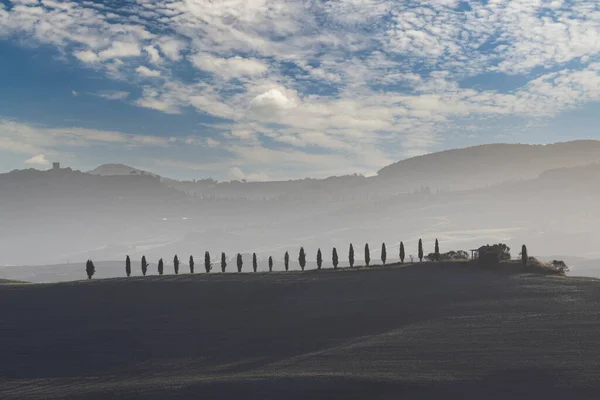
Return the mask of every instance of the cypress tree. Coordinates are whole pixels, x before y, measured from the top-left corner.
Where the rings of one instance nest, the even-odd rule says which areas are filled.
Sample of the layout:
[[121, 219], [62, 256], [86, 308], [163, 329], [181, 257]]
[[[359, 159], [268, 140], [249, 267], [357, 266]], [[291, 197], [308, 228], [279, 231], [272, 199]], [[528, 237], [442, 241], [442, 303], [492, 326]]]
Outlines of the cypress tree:
[[418, 256], [421, 263], [423, 259], [423, 252], [422, 241], [423, 240], [419, 239], [418, 246]]
[[210, 255], [208, 251], [206, 251], [205, 254], [205, 263], [204, 261], [206, 273], [210, 273], [212, 266]]
[[404, 263], [405, 255], [405, 251], [404, 246], [402, 240], [400, 243], [400, 248], [399, 255], [401, 263]]
[[161, 258], [158, 263], [158, 273], [159, 275], [163, 275], [164, 266], [163, 261], [163, 259]]
[[302, 271], [304, 271], [304, 269], [306, 265], [306, 255], [304, 250], [303, 247], [301, 247], [298, 260]]
[[238, 273], [241, 273], [242, 269], [243, 263], [242, 255], [239, 253], [237, 255], [237, 265]]
[[146, 260], [145, 256], [142, 256], [141, 263], [141, 268], [143, 276], [145, 276], [147, 272], [147, 269], [149, 265], [146, 261]]
[[286, 251], [284, 257], [285, 271], [288, 271], [289, 267], [289, 255], [288, 251]]
[[194, 272], [194, 268], [195, 264], [194, 259], [192, 255], [190, 255], [189, 262], [190, 273], [193, 274]]
[[522, 262], [524, 266], [527, 266], [528, 262], [528, 256], [527, 249], [526, 245], [522, 245], [522, 250], [521, 254]]
[[269, 268], [269, 272], [272, 272], [273, 265], [273, 261], [272, 256], [269, 256], [268, 262]]
[[127, 277], [130, 277], [131, 273], [131, 261], [129, 256], [127, 254], [126, 259], [126, 273]]
[[253, 253], [253, 271], [256, 272], [257, 272], [257, 270], [258, 266], [256, 253]]
[[174, 267], [174, 271], [176, 275], [178, 274], [179, 270], [179, 260], [177, 255], [176, 254], [173, 261]]
[[434, 257], [436, 261], [439, 261], [440, 259], [439, 243], [437, 238], [436, 237], [435, 244]]
[[365, 262], [366, 266], [369, 267], [370, 261], [370, 252], [368, 244], [368, 242], [365, 246], [365, 250], [364, 254]]
[[226, 259], [226, 254], [223, 252], [222, 251], [221, 258], [221, 269], [224, 274], [226, 269], [227, 264]]
[[354, 266], [354, 251], [353, 246], [354, 245], [350, 244], [349, 249], [349, 264], [351, 268]]
[[322, 254], [320, 249], [319, 247], [317, 254], [317, 259], [316, 257], [317, 265], [318, 270], [321, 270], [322, 264]]
[[92, 278], [95, 273], [95, 267], [92, 260], [90, 258], [86, 263], [86, 271], [88, 278], [88, 279], [92, 279]]
[[381, 254], [381, 259], [384, 266], [386, 265], [386, 260], [387, 256], [386, 247], [385, 243], [382, 243]]
[[332, 251], [332, 262], [334, 269], [337, 269], [338, 263], [339, 262], [338, 257], [337, 251], [335, 247], [334, 247]]

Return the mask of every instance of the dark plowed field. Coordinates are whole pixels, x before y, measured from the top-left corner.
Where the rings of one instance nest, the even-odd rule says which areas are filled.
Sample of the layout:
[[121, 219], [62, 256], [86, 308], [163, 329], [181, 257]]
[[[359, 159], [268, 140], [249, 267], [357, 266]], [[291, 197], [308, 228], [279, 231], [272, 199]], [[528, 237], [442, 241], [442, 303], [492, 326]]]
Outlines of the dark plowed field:
[[593, 279], [515, 275], [477, 270], [465, 264], [426, 264], [413, 266], [297, 273], [183, 275], [35, 285], [0, 285], [0, 399], [104, 398], [362, 399], [600, 399], [600, 282]]

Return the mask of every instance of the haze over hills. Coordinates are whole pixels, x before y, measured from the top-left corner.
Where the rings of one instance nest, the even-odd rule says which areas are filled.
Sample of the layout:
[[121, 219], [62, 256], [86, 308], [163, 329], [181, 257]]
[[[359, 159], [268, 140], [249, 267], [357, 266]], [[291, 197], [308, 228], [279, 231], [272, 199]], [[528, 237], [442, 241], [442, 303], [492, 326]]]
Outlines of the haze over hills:
[[55, 171], [22, 170], [0, 175], [0, 265], [26, 265], [80, 262], [90, 257], [96, 260], [122, 260], [126, 253], [137, 259], [145, 254], [153, 263], [160, 257], [170, 260], [176, 252], [185, 260], [191, 253], [200, 258], [207, 249], [216, 260], [222, 251], [230, 255], [257, 252], [261, 260], [273, 255], [277, 268], [286, 249], [295, 260], [299, 246], [305, 246], [310, 261], [319, 247], [328, 255], [334, 245], [340, 250], [340, 259], [346, 260], [348, 243], [355, 243], [359, 259], [365, 242], [369, 242], [376, 251], [382, 242], [387, 242], [390, 255], [397, 254], [399, 241], [404, 241], [412, 255], [419, 237], [429, 246], [438, 237], [444, 249], [469, 249], [485, 243], [504, 242], [517, 250], [525, 242], [533, 254], [550, 256], [558, 253], [590, 258], [600, 257], [595, 244], [600, 241], [600, 212], [597, 206], [599, 199], [600, 141], [577, 141], [550, 145], [486, 145], [431, 154], [402, 161], [386, 168], [375, 177], [349, 176], [276, 182], [217, 182], [213, 180], [176, 181], [122, 165], [101, 166], [90, 173], [62, 169]]

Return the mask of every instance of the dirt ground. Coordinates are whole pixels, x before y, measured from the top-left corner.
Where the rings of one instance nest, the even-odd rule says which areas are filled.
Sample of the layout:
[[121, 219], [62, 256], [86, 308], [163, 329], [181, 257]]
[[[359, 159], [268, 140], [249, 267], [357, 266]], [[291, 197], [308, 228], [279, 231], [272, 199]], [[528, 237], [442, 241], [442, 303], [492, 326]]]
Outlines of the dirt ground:
[[377, 267], [371, 269], [277, 273], [158, 276], [43, 284], [0, 284], [0, 399], [108, 398], [357, 399], [596, 399], [600, 398], [600, 282], [594, 279], [510, 274], [477, 270], [465, 263]]

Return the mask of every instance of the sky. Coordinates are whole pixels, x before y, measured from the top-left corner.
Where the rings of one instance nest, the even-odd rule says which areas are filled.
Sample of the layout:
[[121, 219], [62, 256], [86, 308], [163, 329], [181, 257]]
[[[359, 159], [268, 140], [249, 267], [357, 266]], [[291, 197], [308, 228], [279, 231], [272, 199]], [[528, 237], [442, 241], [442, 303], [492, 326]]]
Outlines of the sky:
[[123, 163], [179, 179], [216, 179], [279, 180], [358, 173], [371, 176], [384, 166], [408, 157], [451, 148], [488, 143], [546, 143], [579, 139], [600, 139], [600, 3], [596, 0], [179, 0], [98, 1], [0, 0], [0, 171], [27, 168], [46, 169], [53, 160], [75, 169], [88, 170], [105, 163]]

